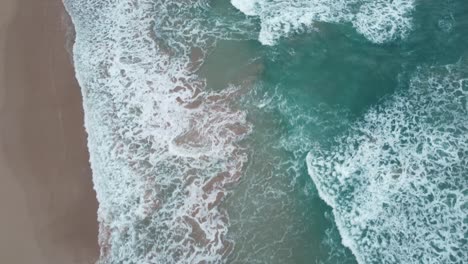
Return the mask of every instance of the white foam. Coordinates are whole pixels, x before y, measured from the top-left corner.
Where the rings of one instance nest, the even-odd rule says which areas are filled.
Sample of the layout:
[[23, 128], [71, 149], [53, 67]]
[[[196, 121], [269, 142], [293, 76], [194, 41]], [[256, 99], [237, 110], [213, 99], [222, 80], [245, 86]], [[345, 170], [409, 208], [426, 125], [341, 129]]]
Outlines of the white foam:
[[466, 237], [468, 229], [468, 177], [468, 108], [466, 103], [468, 99], [468, 72], [465, 64], [419, 69], [412, 79], [409, 91], [402, 91], [390, 99], [382, 106], [367, 113], [363, 121], [356, 124], [348, 134], [336, 140], [337, 146], [330, 150], [317, 148], [312, 150], [307, 157], [309, 173], [317, 187], [321, 198], [331, 206], [344, 244], [352, 250], [359, 263], [462, 263], [468, 259], [466, 248]]
[[254, 16], [258, 15], [258, 11], [256, 10], [255, 6], [257, 3], [256, 1], [248, 0], [234, 0], [230, 2], [238, 9], [245, 14], [250, 16]]
[[[215, 28], [204, 31], [197, 26], [196, 8], [206, 8], [207, 2], [202, 0], [181, 2], [146, 0], [121, 1], [111, 0], [73, 0], [65, 3], [76, 27], [76, 42], [74, 46], [74, 56], [77, 78], [82, 88], [91, 164], [93, 172], [93, 179], [99, 203], [101, 263], [110, 263], [219, 263], [223, 255], [229, 253], [229, 242], [226, 238], [229, 217], [216, 206], [226, 191], [225, 185], [237, 181], [247, 156], [238, 147], [237, 142], [251, 130], [244, 114], [229, 105], [237, 96], [237, 88], [231, 87], [217, 93], [204, 92], [204, 82], [194, 75], [190, 58], [192, 45], [202, 49], [215, 40], [205, 35], [224, 34]], [[179, 31], [174, 35], [175, 24]]]
[[372, 1], [362, 5], [352, 22], [357, 31], [374, 43], [384, 43], [399, 38], [405, 38], [409, 33], [412, 27], [412, 20], [410, 15], [414, 7], [414, 1], [410, 0], [396, 0], [392, 1]]
[[394, 1], [378, 0], [302, 0], [294, 1], [272, 0], [230, 0], [235, 7], [248, 16], [257, 16], [261, 22], [261, 29], [259, 35], [259, 41], [265, 45], [274, 45], [278, 39], [297, 33], [313, 29], [314, 23], [318, 22], [337, 23], [351, 23], [359, 33], [363, 34], [366, 38], [375, 43], [382, 43], [406, 37], [412, 26], [411, 13], [414, 7], [414, 0], [398, 0]]

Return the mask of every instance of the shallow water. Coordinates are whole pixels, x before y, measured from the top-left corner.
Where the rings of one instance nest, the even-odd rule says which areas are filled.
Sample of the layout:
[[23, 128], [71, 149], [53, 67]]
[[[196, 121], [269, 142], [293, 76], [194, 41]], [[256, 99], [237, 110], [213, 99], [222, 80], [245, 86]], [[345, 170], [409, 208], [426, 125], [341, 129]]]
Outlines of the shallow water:
[[100, 204], [102, 263], [462, 263], [466, 261], [468, 164], [468, 94], [468, 4], [461, 0], [395, 1], [367, 0], [339, 1], [303, 0], [294, 2], [274, 0], [124, 1], [71, 0], [66, 2], [78, 31], [74, 52], [77, 75], [84, 93], [85, 111], [95, 186]]

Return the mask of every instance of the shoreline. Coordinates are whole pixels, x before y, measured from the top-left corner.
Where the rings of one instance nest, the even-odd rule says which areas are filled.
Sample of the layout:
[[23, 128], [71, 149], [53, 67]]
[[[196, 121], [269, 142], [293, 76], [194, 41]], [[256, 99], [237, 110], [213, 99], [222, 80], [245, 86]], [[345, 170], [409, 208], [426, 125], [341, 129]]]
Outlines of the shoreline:
[[0, 61], [0, 143], [0, 195], [1, 205], [7, 213], [0, 220], [0, 231], [3, 235], [0, 239], [0, 261], [7, 263], [58, 263], [94, 263], [99, 255], [96, 193], [93, 189], [84, 125], [81, 91], [76, 80], [70, 54], [65, 47], [72, 39], [67, 39], [69, 33], [64, 23], [68, 15], [61, 0], [8, 0], [0, 2]]

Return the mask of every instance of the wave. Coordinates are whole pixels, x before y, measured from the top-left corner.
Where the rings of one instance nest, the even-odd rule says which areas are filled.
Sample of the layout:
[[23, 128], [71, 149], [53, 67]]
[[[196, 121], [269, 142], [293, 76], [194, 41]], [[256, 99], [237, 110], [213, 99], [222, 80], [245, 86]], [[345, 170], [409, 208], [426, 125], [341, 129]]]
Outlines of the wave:
[[261, 22], [261, 29], [259, 35], [259, 41], [265, 45], [274, 45], [281, 37], [314, 29], [315, 22], [340, 23], [351, 23], [358, 32], [374, 43], [383, 43], [398, 39], [405, 38], [411, 30], [412, 26], [411, 14], [414, 8], [414, 0], [397, 0], [393, 1], [379, 0], [302, 0], [294, 1], [272, 0], [231, 0], [232, 4], [246, 15], [258, 17]]
[[336, 139], [334, 148], [317, 147], [308, 153], [307, 160], [309, 173], [317, 187], [320, 197], [332, 207], [343, 244], [351, 249], [360, 263], [463, 263], [468, 257], [466, 245], [468, 202], [468, 170], [468, 68], [462, 62], [442, 67], [420, 67], [412, 77], [409, 90], [401, 91], [387, 100], [383, 105], [372, 110], [345, 135]]
[[200, 18], [208, 7], [208, 1], [199, 0], [171, 1], [139, 0], [127, 1], [105, 0], [75, 0], [64, 2], [76, 27], [76, 40], [73, 51], [77, 78], [82, 88], [86, 125], [94, 185], [99, 203], [98, 217], [100, 222], [99, 241], [101, 248], [100, 263], [217, 263], [232, 250], [233, 242], [226, 238], [229, 221], [227, 213], [218, 206], [227, 192], [226, 186], [239, 181], [247, 156], [239, 141], [251, 131], [251, 126], [246, 120], [246, 114], [232, 106], [232, 101], [239, 97], [239, 89], [231, 86], [219, 92], [207, 91], [204, 80], [195, 75], [195, 71], [200, 67], [208, 50], [218, 38], [231, 38], [237, 27], [241, 28], [244, 24], [226, 26], [222, 21], [210, 21]]

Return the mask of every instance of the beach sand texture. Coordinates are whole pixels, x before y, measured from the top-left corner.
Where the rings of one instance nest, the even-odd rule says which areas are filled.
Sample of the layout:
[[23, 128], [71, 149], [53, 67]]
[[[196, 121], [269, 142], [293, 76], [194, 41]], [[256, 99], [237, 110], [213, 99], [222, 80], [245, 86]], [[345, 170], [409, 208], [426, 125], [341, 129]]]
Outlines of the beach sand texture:
[[1, 0], [0, 5], [0, 207], [2, 211], [0, 215], [0, 263], [18, 264], [29, 263], [41, 264], [68, 263], [94, 263], [98, 257], [97, 232], [97, 205], [96, 196], [92, 186], [85, 132], [83, 125], [83, 114], [80, 90], [75, 79], [70, 57], [65, 48], [66, 42], [66, 17], [61, 0]]

